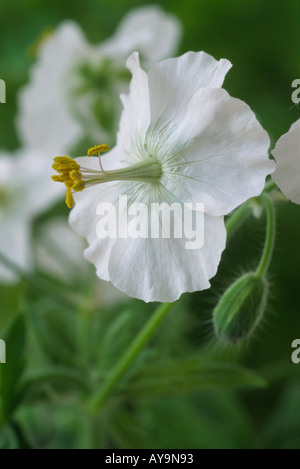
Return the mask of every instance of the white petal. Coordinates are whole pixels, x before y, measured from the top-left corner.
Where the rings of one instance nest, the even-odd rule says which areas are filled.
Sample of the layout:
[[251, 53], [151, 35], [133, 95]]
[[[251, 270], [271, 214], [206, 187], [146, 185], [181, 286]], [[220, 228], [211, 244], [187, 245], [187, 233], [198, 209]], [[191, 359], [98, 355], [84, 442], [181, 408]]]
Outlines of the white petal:
[[74, 22], [68, 21], [61, 24], [57, 31], [42, 45], [38, 62], [32, 67], [30, 83], [21, 90], [19, 97], [19, 104], [20, 110], [17, 122], [18, 128], [23, 142], [33, 148], [44, 149], [51, 156], [65, 152], [75, 145], [82, 136], [82, 129], [73, 116], [70, 107], [70, 100], [69, 91], [72, 87], [73, 68], [79, 63], [81, 58], [91, 53], [80, 29]]
[[137, 141], [144, 142], [146, 132], [150, 122], [150, 114], [149, 93], [147, 73], [140, 67], [138, 52], [134, 52], [128, 59], [126, 64], [132, 74], [132, 79], [130, 85], [130, 94], [121, 96], [124, 107], [120, 122], [120, 129], [118, 134], [117, 145], [122, 148], [124, 152], [128, 152], [131, 156], [133, 146], [135, 146]]
[[295, 203], [300, 204], [300, 118], [294, 123], [293, 123], [288, 132], [279, 138], [272, 153], [275, 158], [277, 164], [276, 169], [272, 177], [281, 190], [289, 199]]
[[127, 56], [135, 50], [139, 51], [143, 59], [151, 63], [172, 55], [175, 51], [178, 45], [181, 34], [181, 26], [179, 22], [173, 15], [164, 13], [162, 9], [158, 6], [145, 6], [131, 10], [124, 18], [117, 29], [113, 37], [100, 46], [103, 53], [110, 55], [119, 55]]
[[23, 148], [14, 153], [9, 153], [5, 151], [0, 151], [0, 186], [2, 185], [7, 194], [9, 206], [8, 214], [17, 217], [31, 219], [36, 215], [48, 209], [51, 205], [64, 197], [65, 190], [62, 184], [55, 183], [50, 177], [54, 172], [51, 167], [52, 163], [51, 159], [47, 160], [46, 156], [42, 152], [29, 149]]
[[[14, 154], [0, 151], [0, 187], [4, 192], [4, 204], [0, 206], [0, 251], [9, 259], [25, 271], [30, 270], [32, 262], [32, 257], [30, 237], [30, 230], [34, 216], [49, 208], [52, 204], [63, 196], [64, 190], [62, 186], [53, 182], [50, 177], [51, 167], [51, 163], [47, 164], [40, 151], [38, 154], [31, 150], [22, 149]], [[0, 280], [8, 282], [17, 280], [16, 275], [0, 263]]]
[[180, 122], [181, 116], [190, 100], [199, 88], [209, 87], [210, 88], [218, 88], [222, 86], [226, 74], [231, 67], [231, 63], [227, 59], [216, 60], [210, 55], [204, 52], [188, 52], [180, 57], [165, 60], [156, 65], [148, 71], [149, 88], [151, 108], [151, 121], [155, 128], [161, 128], [166, 124], [175, 123], [174, 119]]
[[204, 88], [198, 91], [193, 97], [187, 107], [186, 113], [181, 123], [165, 143], [165, 147], [161, 151], [164, 170], [164, 174], [162, 183], [182, 201], [195, 201], [204, 203], [206, 213], [215, 216], [219, 216], [227, 214], [250, 197], [258, 196], [263, 190], [266, 176], [274, 171], [275, 165], [268, 157], [269, 137], [257, 120], [255, 115], [245, 103], [229, 96], [225, 90]]
[[17, 178], [22, 189], [22, 198], [19, 202], [20, 207], [22, 207], [22, 211], [27, 213], [32, 217], [45, 211], [51, 207], [55, 203], [64, 198], [65, 194], [65, 189], [64, 185], [53, 181], [50, 177], [55, 173], [52, 167], [52, 159], [48, 158], [41, 152], [28, 149], [17, 152], [18, 168], [18, 176]]
[[[186, 238], [133, 239], [129, 237], [123, 239], [119, 237], [100, 239], [97, 235], [96, 230], [99, 219], [96, 215], [96, 210], [99, 203], [110, 202], [116, 205], [120, 194], [128, 196], [128, 201], [139, 202], [153, 200], [153, 196], [149, 193], [149, 186], [138, 183], [123, 183], [121, 184], [108, 184], [92, 188], [84, 192], [76, 194], [76, 206], [71, 212], [69, 221], [73, 229], [88, 239], [89, 247], [85, 252], [86, 258], [95, 265], [99, 277], [105, 280], [110, 280], [115, 286], [128, 295], [148, 301], [175, 301], [183, 292], [207, 289], [210, 285], [209, 280], [215, 275], [225, 243], [226, 235], [223, 218], [204, 215], [204, 245], [200, 249], [192, 250], [186, 249]], [[163, 196], [161, 200], [167, 200], [168, 194], [162, 187]]]

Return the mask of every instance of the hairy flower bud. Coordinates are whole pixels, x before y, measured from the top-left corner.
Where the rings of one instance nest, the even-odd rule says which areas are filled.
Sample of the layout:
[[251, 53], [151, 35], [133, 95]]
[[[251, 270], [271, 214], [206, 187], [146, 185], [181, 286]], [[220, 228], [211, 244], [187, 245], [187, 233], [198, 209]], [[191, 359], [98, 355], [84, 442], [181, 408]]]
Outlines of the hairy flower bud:
[[250, 336], [262, 318], [265, 309], [268, 289], [266, 280], [263, 276], [262, 278], [251, 272], [243, 275], [237, 280], [225, 291], [214, 310], [213, 315], [213, 323], [216, 336], [223, 341], [234, 343], [239, 340]]

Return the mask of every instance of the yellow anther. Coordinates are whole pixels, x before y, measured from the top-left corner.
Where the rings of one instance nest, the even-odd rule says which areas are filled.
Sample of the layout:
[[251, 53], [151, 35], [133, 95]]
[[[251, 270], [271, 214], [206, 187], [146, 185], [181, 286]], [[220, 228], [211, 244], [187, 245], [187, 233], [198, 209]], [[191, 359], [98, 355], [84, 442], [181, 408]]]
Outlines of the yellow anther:
[[[83, 177], [80, 166], [76, 161], [69, 157], [65, 156], [58, 156], [54, 158], [54, 162], [52, 168], [60, 174], [52, 176], [52, 179], [56, 182], [60, 182], [65, 184], [67, 190], [65, 202], [70, 209], [74, 206], [74, 200], [72, 191], [78, 192], [83, 190], [86, 186], [86, 182], [82, 180]], [[87, 152], [89, 156], [96, 154], [98, 154], [100, 163], [100, 167], [103, 174], [104, 172], [101, 164], [100, 153], [103, 151], [107, 151], [109, 146], [102, 144], [104, 145], [97, 145], [92, 148]], [[83, 169], [83, 173], [88, 170]]]
[[66, 156], [59, 156], [54, 158], [54, 163], [52, 168], [60, 174], [52, 176], [52, 179], [56, 182], [60, 182], [65, 184], [67, 191], [65, 200], [68, 207], [71, 208], [74, 206], [74, 200], [72, 192], [74, 185], [76, 186], [76, 191], [84, 189], [84, 183], [82, 183], [82, 175], [80, 171], [80, 165], [74, 160]]
[[54, 163], [52, 167], [55, 170], [59, 172], [69, 171], [74, 170], [79, 170], [80, 168], [79, 164], [76, 161], [71, 158], [64, 156], [62, 157], [55, 157], [54, 159]]
[[66, 198], [65, 200], [66, 204], [70, 209], [74, 207], [74, 199], [72, 194], [71, 187], [69, 186], [67, 186]]
[[58, 182], [64, 182], [62, 181], [61, 181], [61, 177], [58, 175], [55, 175], [51, 176], [51, 177], [53, 181]]
[[109, 149], [109, 148], [106, 144], [102, 144], [100, 145], [96, 145], [88, 150], [87, 155], [90, 156], [97, 155], [104, 151], [108, 151]]
[[79, 171], [73, 170], [69, 173], [71, 179], [76, 182], [81, 182], [82, 178], [82, 174]]
[[82, 191], [86, 187], [85, 182], [81, 181], [77, 182], [72, 186], [72, 189], [76, 192]]

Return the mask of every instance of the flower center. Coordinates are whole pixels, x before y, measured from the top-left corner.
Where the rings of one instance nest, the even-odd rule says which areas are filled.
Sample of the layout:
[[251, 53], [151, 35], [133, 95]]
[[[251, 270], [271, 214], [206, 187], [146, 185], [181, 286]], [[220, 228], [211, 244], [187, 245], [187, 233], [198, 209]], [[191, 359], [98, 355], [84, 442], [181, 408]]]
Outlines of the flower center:
[[98, 125], [107, 132], [114, 132], [117, 128], [118, 121], [115, 116], [119, 116], [120, 101], [118, 97], [120, 92], [124, 89], [125, 90], [131, 78], [129, 70], [117, 62], [108, 58], [104, 58], [95, 62], [82, 62], [75, 71], [76, 82], [71, 90], [70, 103], [79, 119], [85, 122], [87, 117], [82, 111], [81, 98], [83, 98], [86, 107], [86, 100], [88, 99], [91, 113], [96, 120]]
[[11, 205], [13, 200], [12, 193], [5, 185], [1, 185], [0, 183], [0, 211], [6, 211], [10, 209]]
[[60, 174], [52, 176], [53, 181], [64, 183], [67, 189], [66, 198], [66, 203], [69, 208], [74, 207], [74, 200], [72, 191], [76, 192], [81, 191], [87, 187], [97, 184], [114, 181], [135, 181], [153, 183], [158, 182], [162, 175], [162, 168], [161, 164], [156, 157], [152, 156], [145, 158], [140, 162], [121, 169], [104, 171], [101, 160], [101, 152], [109, 150], [107, 145], [96, 145], [88, 150], [88, 156], [98, 155], [100, 168], [99, 171], [81, 166], [74, 160], [66, 156], [59, 157], [55, 157], [52, 168]]

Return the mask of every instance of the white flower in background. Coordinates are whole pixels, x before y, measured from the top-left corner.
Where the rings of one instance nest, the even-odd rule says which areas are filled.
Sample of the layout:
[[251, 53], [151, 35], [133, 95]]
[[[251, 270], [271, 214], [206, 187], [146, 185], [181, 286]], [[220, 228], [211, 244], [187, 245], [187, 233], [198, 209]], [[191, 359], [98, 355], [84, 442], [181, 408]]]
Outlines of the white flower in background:
[[141, 51], [145, 65], [169, 56], [176, 50], [181, 31], [178, 21], [171, 15], [165, 13], [157, 6], [147, 6], [132, 11], [124, 18], [116, 32], [115, 36], [99, 45], [89, 45], [80, 29], [73, 21], [64, 21], [54, 33], [42, 42], [37, 63], [32, 68], [30, 83], [19, 94], [19, 114], [17, 124], [22, 141], [33, 148], [42, 148], [52, 155], [70, 151], [85, 137], [97, 141], [104, 140], [108, 142], [116, 132], [121, 110], [119, 94], [128, 90], [130, 76], [125, 66], [125, 61], [129, 54], [135, 50]]
[[272, 153], [276, 161], [276, 170], [272, 177], [275, 182], [284, 194], [294, 203], [300, 204], [300, 118], [294, 123], [293, 123], [288, 132], [280, 137]]
[[[41, 156], [41, 152], [35, 152], [27, 149], [23, 149], [13, 154], [4, 151], [0, 151], [0, 253], [19, 267], [24, 270], [30, 270], [32, 263], [31, 240], [31, 226], [34, 217], [48, 208], [57, 200], [61, 197], [62, 193], [61, 188], [50, 180], [49, 168], [45, 165], [45, 161]], [[18, 280], [15, 274], [2, 264], [0, 259], [0, 282], [13, 282]]]
[[[65, 157], [56, 159], [54, 166], [60, 174], [54, 178], [66, 183], [68, 191], [67, 201], [71, 207], [73, 190], [76, 204], [70, 215], [70, 223], [74, 230], [86, 238], [89, 245], [85, 252], [86, 258], [96, 266], [98, 276], [112, 283], [128, 295], [148, 301], [175, 301], [182, 293], [209, 288], [209, 279], [215, 275], [226, 240], [226, 234], [223, 217], [249, 198], [260, 194], [263, 189], [266, 176], [274, 170], [274, 163], [268, 159], [269, 138], [248, 106], [240, 100], [232, 98], [221, 88], [225, 75], [232, 65], [226, 59], [217, 60], [205, 53], [189, 52], [178, 58], [161, 61], [146, 73], [141, 69], [137, 53], [132, 54], [126, 63], [132, 74], [130, 93], [122, 98], [124, 107], [116, 147], [103, 158], [104, 172], [99, 168], [98, 159], [85, 157], [71, 160]], [[111, 238], [100, 239], [97, 235], [97, 207], [102, 203], [116, 204], [120, 194], [126, 195], [130, 204], [142, 202], [148, 206], [152, 203], [204, 203], [204, 247], [194, 250], [185, 249], [185, 238]], [[160, 223], [159, 213], [154, 219], [142, 219], [141, 223]], [[105, 146], [99, 146], [99, 150], [106, 150]]]
[[181, 26], [177, 18], [173, 15], [164, 13], [159, 6], [144, 6], [130, 11], [124, 18], [118, 27], [113, 37], [99, 45], [99, 51], [106, 54], [107, 56], [120, 57], [124, 66], [129, 54], [135, 50], [138, 50], [144, 65], [147, 67], [156, 62], [166, 58], [176, 52], [181, 34]]
[[[83, 251], [86, 246], [86, 241], [71, 229], [65, 218], [57, 217], [47, 221], [40, 226], [34, 244], [36, 266], [43, 272], [48, 274], [63, 281], [72, 282], [76, 279], [82, 282], [83, 278], [87, 276], [90, 265], [83, 256]], [[123, 294], [110, 283], [97, 279], [91, 291], [94, 300], [94, 304], [99, 306], [116, 304], [128, 298]], [[62, 247], [61, 242], [62, 238], [68, 240]]]

